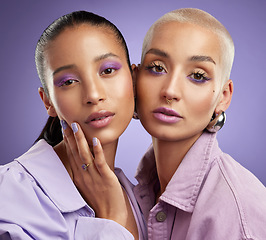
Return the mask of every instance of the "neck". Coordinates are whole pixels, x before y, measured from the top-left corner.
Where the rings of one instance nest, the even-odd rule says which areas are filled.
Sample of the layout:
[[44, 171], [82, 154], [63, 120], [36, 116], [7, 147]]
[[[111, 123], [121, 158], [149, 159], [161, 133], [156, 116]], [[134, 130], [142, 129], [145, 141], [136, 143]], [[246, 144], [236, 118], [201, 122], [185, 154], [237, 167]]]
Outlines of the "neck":
[[[74, 159], [70, 159], [67, 153], [66, 147], [64, 141], [64, 140], [54, 147], [54, 149], [60, 159], [64, 165], [70, 176], [73, 181], [73, 175], [70, 163], [70, 161], [74, 161]], [[114, 167], [116, 151], [118, 143], [118, 138], [116, 141], [106, 144], [102, 145], [103, 150], [105, 158], [106, 161], [111, 170], [114, 171]]]
[[116, 141], [103, 145], [102, 146], [105, 158], [106, 161], [111, 170], [114, 171], [115, 159], [118, 142], [118, 138]]
[[157, 139], [159, 138], [152, 137], [153, 143], [154, 151], [157, 171], [160, 184], [160, 190], [157, 195], [157, 199], [165, 190], [172, 177], [178, 168], [183, 159], [191, 147], [196, 141], [200, 137], [201, 133], [191, 138], [185, 139], [177, 141], [168, 141]]

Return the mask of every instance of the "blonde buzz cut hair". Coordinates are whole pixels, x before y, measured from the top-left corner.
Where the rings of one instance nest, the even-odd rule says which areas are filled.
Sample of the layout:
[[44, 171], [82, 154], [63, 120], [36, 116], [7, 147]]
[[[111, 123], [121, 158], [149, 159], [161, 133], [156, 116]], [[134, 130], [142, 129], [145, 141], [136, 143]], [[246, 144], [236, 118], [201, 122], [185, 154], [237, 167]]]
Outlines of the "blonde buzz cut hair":
[[207, 29], [216, 34], [220, 40], [221, 47], [222, 51], [223, 73], [224, 71], [222, 78], [224, 82], [229, 79], [234, 59], [235, 50], [233, 41], [229, 33], [225, 27], [215, 18], [210, 14], [202, 10], [193, 8], [181, 8], [183, 9], [178, 9], [167, 13], [157, 20], [153, 24], [149, 29], [145, 36], [143, 43], [142, 49], [141, 62], [142, 63], [147, 52], [149, 43], [152, 41], [153, 35], [156, 29], [161, 25], [168, 22], [172, 22], [187, 23], [194, 24]]

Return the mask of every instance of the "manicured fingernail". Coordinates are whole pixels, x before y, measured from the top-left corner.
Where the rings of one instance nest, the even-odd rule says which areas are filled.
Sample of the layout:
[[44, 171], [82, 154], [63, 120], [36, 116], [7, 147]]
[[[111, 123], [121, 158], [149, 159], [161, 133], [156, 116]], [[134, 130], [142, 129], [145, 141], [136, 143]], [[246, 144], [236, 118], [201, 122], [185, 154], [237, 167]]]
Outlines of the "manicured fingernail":
[[72, 123], [71, 126], [74, 133], [76, 133], [78, 131], [78, 127], [76, 123]]
[[93, 146], [97, 146], [98, 142], [97, 143], [97, 138], [95, 137], [93, 137], [92, 142], [93, 142]]
[[67, 125], [67, 124], [65, 120], [60, 120], [60, 123], [64, 131], [65, 129], [66, 131]]

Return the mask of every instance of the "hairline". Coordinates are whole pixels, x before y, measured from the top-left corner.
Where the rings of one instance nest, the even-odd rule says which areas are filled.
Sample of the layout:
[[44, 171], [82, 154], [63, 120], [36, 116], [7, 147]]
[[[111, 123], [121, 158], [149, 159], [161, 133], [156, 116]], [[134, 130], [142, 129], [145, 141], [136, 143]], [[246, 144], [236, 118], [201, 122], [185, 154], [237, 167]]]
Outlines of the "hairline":
[[218, 38], [221, 46], [222, 62], [222, 68], [224, 73], [222, 77], [224, 83], [229, 79], [233, 63], [235, 50], [233, 41], [229, 33], [225, 27], [218, 20], [208, 13], [204, 11], [199, 9], [189, 8], [183, 8], [185, 9], [180, 9], [169, 12], [164, 15], [152, 24], [145, 36], [142, 47], [141, 63], [143, 63], [144, 58], [148, 50], [148, 46], [153, 38], [155, 30], [164, 24], [171, 22], [184, 23], [195, 25], [206, 29], [210, 31], [215, 34]]
[[[45, 67], [43, 67], [47, 64], [46, 60], [45, 53], [47, 50], [51, 45], [59, 36], [60, 35], [65, 32], [72, 29], [77, 29], [81, 27], [92, 27], [98, 29], [104, 29], [108, 31], [110, 31], [110, 33], [114, 35], [115, 39], [122, 49], [123, 49], [125, 56], [126, 61], [127, 59], [128, 50], [125, 42], [125, 46], [123, 43], [123, 39], [117, 34], [118, 32], [112, 27], [117, 27], [114, 25], [112, 26], [107, 24], [106, 22], [98, 24], [96, 24], [89, 22], [73, 22], [73, 24], [71, 25], [66, 25], [62, 28], [58, 34], [49, 39], [46, 45], [42, 45], [38, 48], [39, 40], [36, 46], [35, 53], [35, 57], [36, 67], [37, 65], [37, 61], [36, 57], [38, 53], [36, 52], [40, 50], [44, 53], [42, 54], [43, 60], [42, 58], [43, 64], [42, 69], [37, 68], [37, 72], [45, 92], [48, 97], [50, 96], [48, 89], [47, 82], [47, 77], [45, 73]], [[128, 66], [130, 71], [132, 71], [130, 62], [130, 58], [128, 64]], [[42, 71], [43, 74], [39, 74], [41, 73], [38, 71]], [[51, 25], [50, 23], [49, 28]]]

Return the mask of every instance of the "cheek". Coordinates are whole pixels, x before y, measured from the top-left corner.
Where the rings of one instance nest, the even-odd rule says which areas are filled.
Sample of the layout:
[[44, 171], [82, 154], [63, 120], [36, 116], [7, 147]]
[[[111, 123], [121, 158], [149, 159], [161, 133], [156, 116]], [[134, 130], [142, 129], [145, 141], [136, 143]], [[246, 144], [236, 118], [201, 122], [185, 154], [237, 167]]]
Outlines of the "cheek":
[[54, 96], [52, 97], [52, 101], [56, 111], [59, 117], [60, 117], [67, 121], [71, 121], [70, 122], [74, 120], [73, 118], [75, 115], [75, 111], [78, 111], [78, 106], [77, 102], [78, 102], [77, 96], [79, 95], [75, 94], [71, 94], [57, 93], [55, 92]]
[[145, 97], [147, 98], [147, 93], [146, 95], [144, 88], [145, 90], [145, 86], [142, 86], [144, 85], [139, 82], [141, 82], [140, 80], [136, 86], [136, 109], [139, 115], [142, 115], [143, 110], [143, 106], [144, 107], [142, 103], [144, 102], [148, 102], [150, 100], [146, 100]]
[[127, 102], [127, 101], [131, 102], [134, 97], [133, 88], [133, 84], [132, 80], [131, 75], [122, 75], [113, 82], [110, 82], [110, 84], [106, 85], [106, 90], [112, 98], [117, 100], [120, 101]]
[[[140, 111], [146, 107], [148, 107], [149, 103], [153, 102], [159, 97], [157, 88], [156, 90], [157, 85], [154, 84], [154, 81], [152, 82], [147, 79], [139, 78], [136, 85], [136, 89], [137, 107], [138, 111]], [[153, 99], [154, 101], [152, 101]]]
[[115, 85], [112, 93], [113, 95], [118, 97], [119, 98], [129, 99], [133, 98], [133, 86], [132, 79], [130, 78], [128, 78], [121, 81], [118, 81], [116, 85]]
[[130, 111], [131, 118], [132, 117], [134, 106], [134, 100], [133, 85], [131, 76], [130, 76], [126, 78], [117, 79], [116, 84], [112, 83], [112, 85], [106, 86], [106, 91], [110, 92], [108, 94], [112, 100], [113, 104], [115, 104], [118, 109], [119, 107], [120, 112], [124, 112], [125, 114], [129, 114]]
[[209, 117], [210, 114], [211, 116], [213, 112], [217, 101], [217, 94], [210, 89], [207, 91], [198, 91], [197, 94], [191, 94], [189, 99], [188, 101], [190, 102], [190, 106], [192, 106], [191, 111], [195, 114], [199, 115], [203, 115]]

